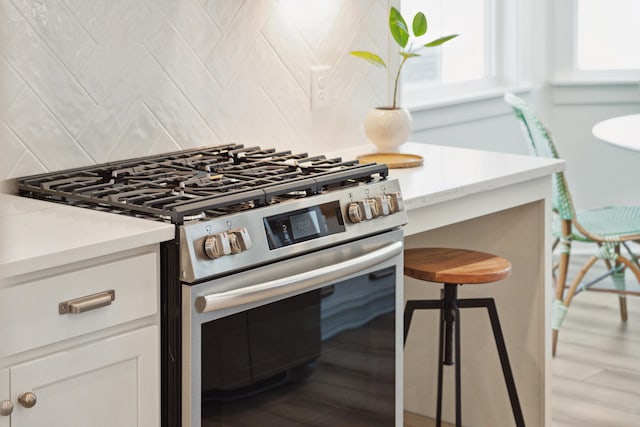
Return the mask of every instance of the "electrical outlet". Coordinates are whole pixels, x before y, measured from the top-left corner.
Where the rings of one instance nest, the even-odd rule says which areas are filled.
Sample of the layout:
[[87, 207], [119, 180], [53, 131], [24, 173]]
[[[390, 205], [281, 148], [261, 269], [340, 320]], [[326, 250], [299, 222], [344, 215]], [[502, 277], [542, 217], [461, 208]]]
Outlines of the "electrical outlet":
[[321, 66], [315, 66], [311, 68], [311, 110], [314, 111], [327, 109], [330, 102], [330, 92], [329, 77], [330, 67], [326, 64]]

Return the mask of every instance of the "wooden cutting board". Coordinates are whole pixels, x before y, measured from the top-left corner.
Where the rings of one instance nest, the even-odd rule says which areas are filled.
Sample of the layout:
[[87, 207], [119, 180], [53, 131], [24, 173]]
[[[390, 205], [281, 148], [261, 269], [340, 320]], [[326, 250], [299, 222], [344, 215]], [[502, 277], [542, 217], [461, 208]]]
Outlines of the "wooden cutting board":
[[390, 168], [408, 168], [422, 166], [424, 158], [418, 155], [399, 153], [373, 153], [371, 154], [363, 155], [358, 157], [359, 163], [368, 163], [372, 162], [385, 164]]

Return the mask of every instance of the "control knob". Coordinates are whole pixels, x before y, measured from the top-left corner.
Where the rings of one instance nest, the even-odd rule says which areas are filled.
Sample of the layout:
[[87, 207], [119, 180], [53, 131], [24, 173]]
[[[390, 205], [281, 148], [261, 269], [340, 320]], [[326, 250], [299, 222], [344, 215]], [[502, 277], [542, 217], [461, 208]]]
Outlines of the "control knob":
[[379, 217], [381, 214], [381, 210], [379, 205], [376, 199], [374, 198], [370, 198], [372, 199], [366, 199], [364, 203], [368, 204], [373, 218]]
[[250, 236], [247, 229], [245, 227], [241, 227], [236, 229], [230, 230], [228, 234], [230, 242], [231, 249], [231, 253], [239, 253], [246, 250], [251, 249], [252, 243]]
[[392, 213], [390, 209], [389, 202], [387, 196], [377, 196], [372, 199], [375, 201], [378, 213], [378, 216], [386, 216]]
[[205, 240], [204, 245], [205, 254], [211, 259], [219, 258], [220, 257], [231, 253], [231, 245], [230, 241], [229, 236], [226, 232], [222, 232], [212, 235], [208, 236]]
[[404, 210], [404, 205], [401, 193], [399, 192], [395, 192], [384, 196], [387, 200], [389, 207], [390, 213], [400, 212], [400, 211]]
[[373, 218], [373, 214], [371, 210], [371, 204], [367, 202], [363, 201], [357, 201], [349, 204], [348, 209], [348, 216], [350, 220], [354, 223], [359, 223]]

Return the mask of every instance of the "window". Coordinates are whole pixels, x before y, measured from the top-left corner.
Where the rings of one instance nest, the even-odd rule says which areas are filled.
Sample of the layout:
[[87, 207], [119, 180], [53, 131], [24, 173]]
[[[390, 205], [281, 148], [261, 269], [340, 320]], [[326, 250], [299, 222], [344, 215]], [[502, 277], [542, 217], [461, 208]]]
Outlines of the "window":
[[[427, 17], [429, 26], [427, 34], [417, 39], [414, 45], [422, 45], [438, 37], [448, 34], [462, 34], [459, 38], [441, 47], [435, 48], [424, 48], [417, 52], [424, 56], [412, 59], [406, 63], [403, 78], [403, 84], [420, 84], [432, 86], [451, 84], [481, 79], [493, 72], [488, 65], [490, 61], [486, 54], [490, 39], [485, 31], [485, 21], [491, 21], [491, 16], [485, 16], [485, 2], [476, 0], [457, 0], [453, 1], [433, 0], [402, 0], [402, 14], [410, 20], [418, 11], [423, 10]], [[458, 12], [465, 9], [464, 15]]]
[[613, 70], [640, 69], [640, 49], [638, 45], [640, 38], [640, 2], [636, 0], [578, 0], [577, 11], [577, 70]]
[[568, 0], [553, 2], [554, 27], [555, 53], [555, 82], [572, 81], [637, 81], [640, 76], [640, 50], [637, 45], [640, 38], [640, 2], [636, 0]]
[[513, 0], [401, 0], [401, 10], [411, 26], [410, 21], [417, 11], [423, 11], [428, 19], [428, 33], [414, 43], [422, 44], [447, 34], [461, 34], [457, 38], [439, 47], [422, 49], [419, 53], [423, 56], [410, 59], [405, 65], [402, 76], [402, 105], [413, 109], [430, 104], [446, 103], [474, 96], [486, 91], [507, 85], [513, 85], [517, 79], [517, 37], [513, 36], [517, 17], [517, 2]]

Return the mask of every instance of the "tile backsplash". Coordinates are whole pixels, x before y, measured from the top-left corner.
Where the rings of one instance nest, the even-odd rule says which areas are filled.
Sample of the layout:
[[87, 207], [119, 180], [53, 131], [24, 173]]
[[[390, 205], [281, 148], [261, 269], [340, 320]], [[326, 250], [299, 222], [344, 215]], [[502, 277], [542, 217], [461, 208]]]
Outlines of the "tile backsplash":
[[[367, 143], [361, 126], [366, 109], [387, 103], [387, 74], [347, 54], [351, 50], [374, 50], [384, 55], [389, 50], [386, 29], [387, 0], [0, 0], [0, 179], [206, 145], [236, 143], [319, 153]], [[329, 109], [311, 110], [311, 67], [328, 64]]]

